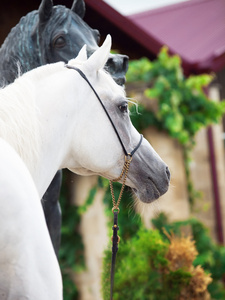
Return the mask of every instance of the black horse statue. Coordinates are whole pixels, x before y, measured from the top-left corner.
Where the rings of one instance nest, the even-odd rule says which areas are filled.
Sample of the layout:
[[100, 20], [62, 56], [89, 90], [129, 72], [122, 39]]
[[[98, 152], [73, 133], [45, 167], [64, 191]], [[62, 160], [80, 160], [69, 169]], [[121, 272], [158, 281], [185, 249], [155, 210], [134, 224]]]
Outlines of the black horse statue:
[[[76, 56], [85, 43], [87, 46], [88, 57], [97, 49], [100, 38], [99, 30], [91, 29], [83, 20], [85, 12], [85, 4], [83, 0], [74, 0], [71, 10], [62, 5], [53, 6], [52, 0], [42, 0], [39, 9], [31, 12], [21, 19], [19, 23], [13, 28], [4, 42], [0, 49], [0, 82], [2, 86], [11, 83], [18, 75], [19, 70], [23, 73], [44, 64], [60, 61], [66, 62]], [[57, 255], [60, 246], [61, 226], [61, 212], [58, 200], [61, 186], [61, 172], [59, 171], [54, 178], [51, 184], [43, 197], [42, 202], [47, 224], [50, 234], [54, 249]], [[105, 67], [112, 75], [115, 81], [122, 86], [125, 82], [125, 76], [128, 66], [128, 57], [124, 55], [111, 55]]]

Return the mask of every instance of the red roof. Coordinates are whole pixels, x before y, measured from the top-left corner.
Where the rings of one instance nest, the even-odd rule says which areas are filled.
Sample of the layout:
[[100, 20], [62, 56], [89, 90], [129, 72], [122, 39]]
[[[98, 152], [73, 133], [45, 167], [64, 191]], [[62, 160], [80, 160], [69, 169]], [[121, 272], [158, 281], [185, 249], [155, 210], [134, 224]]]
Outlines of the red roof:
[[85, 0], [86, 4], [90, 6], [96, 10], [122, 31], [137, 42], [147, 50], [152, 53], [157, 54], [163, 45], [167, 45], [173, 54], [177, 53], [182, 57], [184, 69], [188, 73], [192, 72], [197, 73], [208, 71], [217, 71], [225, 67], [225, 0], [193, 0], [157, 9], [152, 10], [137, 14], [128, 16], [124, 16], [120, 14], [107, 4], [100, 0]]
[[159, 48], [153, 49], [157, 52], [161, 45], [167, 44], [172, 53], [178, 53], [182, 58], [184, 62], [190, 69], [210, 70], [217, 71], [221, 66], [225, 64], [225, 0], [194, 0], [174, 5], [130, 16], [129, 19], [145, 32], [153, 39], [157, 40], [159, 43]]

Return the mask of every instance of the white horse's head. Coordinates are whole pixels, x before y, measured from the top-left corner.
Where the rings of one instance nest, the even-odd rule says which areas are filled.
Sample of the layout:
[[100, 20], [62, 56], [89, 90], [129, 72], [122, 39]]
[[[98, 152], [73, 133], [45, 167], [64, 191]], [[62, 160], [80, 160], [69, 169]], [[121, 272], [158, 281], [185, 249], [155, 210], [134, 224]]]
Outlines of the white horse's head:
[[[73, 89], [79, 101], [76, 105], [76, 120], [72, 136], [73, 140], [70, 145], [65, 166], [76, 173], [83, 175], [97, 174], [110, 179], [116, 178], [120, 175], [124, 162], [124, 151], [112, 125], [107, 115], [93, 91], [86, 81], [74, 70], [67, 70], [74, 73], [73, 77], [74, 83], [79, 81], [79, 89]], [[106, 73], [103, 69], [110, 53], [111, 43], [111, 38], [109, 35], [102, 46], [88, 59], [87, 59], [85, 46], [80, 52], [77, 58], [68, 62], [68, 66], [74, 66], [82, 71], [86, 76], [98, 94], [112, 120], [127, 151], [130, 152], [137, 146], [140, 140], [140, 135], [132, 124], [129, 116], [128, 103], [123, 89], [114, 82], [110, 75]], [[128, 175], [126, 184], [132, 188], [141, 201], [148, 203], [158, 198], [168, 190], [170, 175], [168, 168], [146, 139], [143, 139], [142, 143], [133, 156]]]

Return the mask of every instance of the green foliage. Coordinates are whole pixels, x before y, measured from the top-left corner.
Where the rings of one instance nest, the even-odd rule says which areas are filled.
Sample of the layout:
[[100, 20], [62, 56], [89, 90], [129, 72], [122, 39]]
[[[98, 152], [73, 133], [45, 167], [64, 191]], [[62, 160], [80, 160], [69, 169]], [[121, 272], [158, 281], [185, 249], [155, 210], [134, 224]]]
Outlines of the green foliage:
[[206, 74], [185, 78], [181, 65], [181, 60], [177, 55], [169, 56], [167, 47], [163, 47], [157, 59], [152, 62], [145, 58], [138, 61], [131, 61], [127, 75], [127, 80], [131, 82], [134, 81], [145, 81], [150, 86], [143, 93], [148, 97], [150, 102], [157, 101], [157, 111], [151, 111], [142, 106], [139, 107], [140, 114], [131, 113], [131, 117], [133, 122], [137, 129], [142, 130], [150, 125], [155, 125], [158, 129], [167, 131], [169, 135], [177, 140], [183, 146], [184, 159], [189, 197], [190, 204], [193, 207], [195, 200], [200, 197], [200, 193], [194, 189], [190, 174], [189, 166], [191, 155], [191, 151], [194, 145], [194, 138], [197, 132], [202, 128], [214, 123], [218, 123], [225, 111], [225, 101], [219, 102], [215, 102], [209, 99], [205, 92], [205, 88], [209, 85], [213, 78], [211, 75]]
[[[125, 242], [120, 243], [119, 251], [117, 257], [117, 263], [114, 286], [114, 300], [121, 299], [144, 300], [150, 299], [155, 300], [176, 300], [184, 288], [188, 287], [193, 274], [184, 266], [173, 271], [170, 266], [171, 264], [167, 258], [167, 254], [169, 250], [169, 244], [168, 240], [164, 239], [158, 230], [147, 230], [140, 228], [135, 236]], [[102, 275], [103, 299], [109, 299], [110, 291], [110, 265], [111, 251], [107, 250], [105, 254], [104, 263], [104, 271]]]
[[[183, 74], [180, 57], [176, 56], [169, 56], [168, 50], [165, 46], [159, 54], [157, 59], [152, 62], [145, 58], [138, 61], [131, 61], [127, 75], [127, 81], [144, 81], [148, 83], [150, 87], [145, 90], [145, 94], [150, 100], [157, 100], [158, 108], [156, 113], [150, 111], [146, 112], [142, 107], [140, 113], [144, 112], [148, 114], [150, 120], [145, 121], [141, 120], [141, 129], [151, 124], [167, 131], [171, 136], [175, 138], [183, 145], [189, 144], [194, 142], [194, 136], [198, 130], [212, 123], [217, 123], [225, 111], [225, 102], [216, 103], [210, 100], [207, 96], [204, 90], [214, 78], [210, 75], [205, 74], [186, 78]], [[142, 118], [139, 115], [135, 118]], [[147, 119], [145, 114], [143, 119]]]
[[152, 65], [150, 61], [146, 58], [142, 58], [142, 59], [135, 61], [130, 61], [129, 63], [129, 67], [128, 71], [126, 75], [126, 78], [128, 82], [139, 81], [149, 81], [149, 74], [152, 67]]
[[69, 177], [70, 176], [69, 172], [64, 171], [63, 176], [63, 180], [62, 191], [60, 197], [60, 201], [62, 212], [62, 217], [61, 240], [61, 246], [59, 254], [59, 261], [63, 279], [63, 299], [68, 300], [74, 300], [78, 299], [78, 291], [74, 282], [72, 278], [72, 271], [78, 271], [84, 269], [85, 267], [83, 252], [83, 246], [82, 239], [78, 231], [78, 227], [80, 222], [80, 215], [78, 212], [78, 207], [77, 207], [70, 203], [69, 199], [70, 201], [68, 182], [70, 182]]
[[225, 247], [215, 244], [209, 234], [208, 230], [202, 223], [197, 220], [193, 218], [185, 221], [169, 223], [166, 216], [164, 214], [160, 214], [157, 218], [152, 220], [153, 225], [158, 229], [162, 237], [167, 240], [167, 237], [165, 236], [163, 228], [165, 228], [167, 232], [173, 232], [177, 235], [181, 235], [182, 230], [185, 227], [189, 227], [192, 233], [198, 253], [199, 253], [194, 262], [194, 266], [201, 265], [206, 272], [210, 273], [213, 280], [208, 289], [211, 295], [212, 299], [219, 299], [217, 300], [225, 299], [225, 289], [223, 279], [225, 276]]
[[[145, 294], [149, 295], [151, 286], [156, 288], [157, 294], [160, 292], [159, 281], [160, 281], [159, 274], [155, 270], [160, 267], [167, 265], [167, 261], [165, 258], [165, 254], [167, 250], [167, 244], [163, 242], [157, 231], [152, 231], [148, 232], [142, 229], [137, 232], [136, 236], [130, 239], [125, 242], [121, 242], [119, 246], [119, 252], [117, 256], [117, 265], [115, 277], [114, 299], [147, 299]], [[111, 252], [109, 249], [106, 253], [105, 262], [108, 265], [107, 272], [103, 273], [103, 281], [104, 279], [103, 288], [103, 299], [109, 299], [110, 283], [110, 277], [109, 279], [110, 272], [108, 273], [110, 257], [111, 257]]]
[[[195, 270], [199, 270], [197, 266], [201, 265], [205, 271], [202, 278], [206, 278], [206, 287], [207, 285], [207, 277], [206, 273], [210, 273], [213, 280], [207, 287], [212, 299], [217, 300], [225, 299], [225, 290], [222, 279], [225, 277], [225, 247], [217, 245], [213, 242], [209, 235], [208, 231], [201, 222], [193, 218], [185, 221], [179, 222], [168, 223], [167, 217], [161, 213], [157, 218], [152, 221], [156, 229], [152, 230], [147, 230], [140, 226], [135, 236], [130, 238], [125, 241], [120, 242], [117, 257], [117, 262], [114, 286], [114, 299], [122, 299], [145, 300], [150, 299], [159, 300], [191, 299], [188, 289], [192, 289], [193, 283], [192, 279], [195, 273]], [[183, 245], [184, 239], [180, 239], [180, 247], [178, 243], [173, 243], [172, 238], [168, 239], [168, 235], [164, 232], [173, 232], [174, 236], [178, 236], [182, 237], [184, 230], [192, 233], [198, 253], [197, 257], [193, 254], [193, 267], [188, 269], [186, 264], [180, 263], [176, 260], [174, 265], [181, 265], [176, 270], [172, 266], [174, 262], [170, 260], [170, 256], [176, 257], [176, 248], [179, 255], [182, 249], [186, 249], [191, 242]], [[104, 266], [102, 276], [102, 284], [103, 300], [109, 299], [110, 291], [110, 272], [111, 250], [106, 250], [104, 260]], [[206, 290], [205, 295], [200, 292], [199, 297], [194, 297], [193, 299], [209, 299]], [[193, 249], [187, 249], [186, 254], [188, 258]], [[201, 288], [204, 281], [199, 280], [199, 287]], [[200, 279], [198, 273], [195, 283]], [[171, 254], [168, 256], [169, 250]], [[185, 252], [181, 257], [185, 256]]]

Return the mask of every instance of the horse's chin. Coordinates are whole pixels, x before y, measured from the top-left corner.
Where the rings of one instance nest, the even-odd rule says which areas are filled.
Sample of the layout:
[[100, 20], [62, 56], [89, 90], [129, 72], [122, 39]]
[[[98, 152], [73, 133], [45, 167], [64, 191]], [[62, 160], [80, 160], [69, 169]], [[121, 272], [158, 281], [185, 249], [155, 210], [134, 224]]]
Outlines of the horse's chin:
[[145, 189], [146, 190], [140, 190], [142, 189], [137, 190], [136, 188], [131, 188], [132, 191], [136, 198], [138, 198], [141, 202], [149, 204], [153, 202], [158, 199], [161, 195], [159, 191], [155, 188], [153, 188], [149, 190]]

